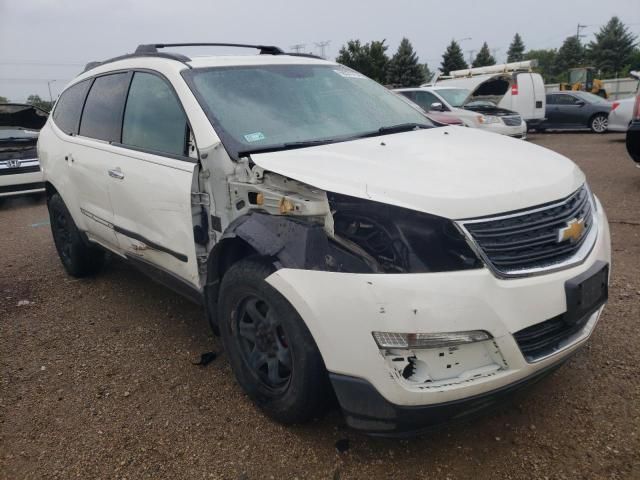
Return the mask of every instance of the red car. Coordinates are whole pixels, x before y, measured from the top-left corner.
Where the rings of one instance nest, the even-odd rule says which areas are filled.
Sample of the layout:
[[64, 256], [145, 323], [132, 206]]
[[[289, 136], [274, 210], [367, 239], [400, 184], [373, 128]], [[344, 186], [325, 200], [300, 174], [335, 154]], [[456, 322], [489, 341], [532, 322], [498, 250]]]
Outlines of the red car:
[[441, 113], [431, 111], [426, 113], [427, 117], [437, 123], [447, 125], [453, 125], [462, 126], [464, 125], [461, 119], [457, 117], [454, 117], [450, 115], [445, 115]]

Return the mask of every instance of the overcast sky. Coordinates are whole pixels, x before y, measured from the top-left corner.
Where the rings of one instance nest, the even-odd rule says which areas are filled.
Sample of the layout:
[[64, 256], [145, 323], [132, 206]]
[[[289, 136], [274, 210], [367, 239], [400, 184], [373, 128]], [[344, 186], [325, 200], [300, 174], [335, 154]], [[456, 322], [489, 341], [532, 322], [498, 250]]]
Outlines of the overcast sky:
[[374, 0], [358, 1], [336, 0], [287, 2], [283, 0], [243, 0], [227, 1], [195, 0], [0, 0], [0, 94], [14, 101], [24, 101], [31, 92], [48, 99], [47, 80], [56, 80], [50, 83], [54, 99], [67, 82], [77, 74], [86, 62], [103, 59], [130, 52], [140, 43], [177, 42], [237, 42], [274, 44], [287, 49], [296, 44], [306, 44], [306, 51], [320, 52], [314, 43], [329, 40], [326, 54], [332, 59], [347, 40], [357, 38], [363, 41], [387, 38], [391, 55], [403, 36], [409, 37], [422, 62], [428, 62], [432, 69], [438, 66], [445, 47], [453, 39], [472, 38], [460, 42], [463, 50], [478, 50], [484, 40], [491, 49], [497, 48], [498, 61], [504, 60], [508, 46], [515, 32], [521, 33], [527, 48], [558, 48], [565, 37], [575, 33], [578, 22], [586, 25], [584, 42], [590, 40], [594, 32], [613, 15], [619, 16], [636, 35], [640, 34], [640, 0], [521, 1], [507, 0]]

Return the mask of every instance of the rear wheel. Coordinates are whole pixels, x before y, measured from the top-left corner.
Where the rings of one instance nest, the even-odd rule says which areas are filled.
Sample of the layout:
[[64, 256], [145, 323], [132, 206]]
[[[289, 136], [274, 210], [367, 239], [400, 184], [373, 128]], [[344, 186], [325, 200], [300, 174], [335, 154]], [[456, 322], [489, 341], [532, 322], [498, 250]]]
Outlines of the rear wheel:
[[104, 263], [104, 251], [85, 242], [73, 219], [61, 197], [56, 193], [49, 199], [48, 204], [52, 234], [57, 252], [67, 273], [75, 277], [83, 277], [98, 272]]
[[264, 280], [273, 272], [268, 263], [255, 257], [240, 261], [231, 267], [222, 280], [219, 305], [219, 326], [222, 338], [231, 366], [240, 385], [250, 397], [267, 415], [280, 422], [288, 424], [304, 422], [319, 414], [329, 397], [328, 380], [322, 358], [308, 329], [296, 311], [283, 296]]
[[607, 115], [602, 114], [598, 114], [593, 116], [590, 122], [590, 129], [595, 133], [602, 133], [606, 132], [608, 125], [608, 119]]

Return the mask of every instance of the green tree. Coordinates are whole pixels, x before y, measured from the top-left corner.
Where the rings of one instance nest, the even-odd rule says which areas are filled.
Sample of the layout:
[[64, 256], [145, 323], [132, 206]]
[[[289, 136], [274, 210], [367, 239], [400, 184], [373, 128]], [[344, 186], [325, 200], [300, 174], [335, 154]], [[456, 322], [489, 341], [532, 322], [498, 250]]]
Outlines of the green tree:
[[547, 83], [555, 83], [560, 81], [564, 81], [564, 77], [560, 78], [556, 66], [556, 59], [557, 53], [556, 49], [540, 49], [536, 50], [529, 50], [524, 55], [524, 60], [538, 60], [538, 66], [534, 68], [534, 71], [541, 74], [546, 84]]
[[614, 76], [622, 73], [625, 68], [630, 64], [632, 58], [637, 37], [631, 33], [618, 17], [614, 16], [595, 35], [595, 39], [588, 44], [587, 49], [587, 58], [592, 65], [601, 71], [603, 76]]
[[557, 74], [561, 76], [566, 74], [567, 71], [571, 68], [583, 66], [585, 59], [585, 54], [584, 49], [577, 36], [571, 36], [566, 38], [559, 50], [558, 50], [555, 61], [555, 67]]
[[387, 71], [387, 82], [396, 87], [405, 87], [418, 86], [424, 83], [425, 79], [423, 67], [419, 63], [418, 58], [410, 42], [407, 38], [403, 38], [396, 52], [389, 63]]
[[421, 65], [423, 71], [424, 79], [425, 77], [425, 82], [429, 82], [432, 78], [434, 74], [431, 70], [428, 65], [428, 63], [425, 63]]
[[472, 64], [473, 67], [479, 67], [495, 65], [497, 60], [492, 56], [488, 46], [487, 42], [484, 42], [480, 50], [474, 60]]
[[525, 46], [520, 35], [516, 33], [508, 49], [507, 54], [507, 62], [518, 62], [524, 60]]
[[630, 61], [627, 67], [624, 72], [624, 76], [628, 76], [629, 72], [632, 71], [640, 71], [640, 48], [635, 48], [630, 58]]
[[342, 46], [336, 59], [337, 62], [347, 66], [381, 83], [385, 83], [386, 79], [386, 72], [389, 61], [386, 51], [388, 46], [384, 44], [386, 40], [378, 41], [372, 41], [371, 43], [363, 44], [358, 40], [350, 40], [346, 45]]
[[463, 53], [458, 43], [453, 39], [443, 54], [440, 69], [444, 75], [448, 75], [451, 71], [464, 69], [468, 68], [468, 65], [464, 59]]
[[9, 99], [7, 97], [1, 96], [0, 97], [0, 103], [9, 103]]
[[33, 94], [28, 96], [26, 103], [37, 107], [48, 112], [53, 108], [53, 102], [43, 100], [38, 94]]

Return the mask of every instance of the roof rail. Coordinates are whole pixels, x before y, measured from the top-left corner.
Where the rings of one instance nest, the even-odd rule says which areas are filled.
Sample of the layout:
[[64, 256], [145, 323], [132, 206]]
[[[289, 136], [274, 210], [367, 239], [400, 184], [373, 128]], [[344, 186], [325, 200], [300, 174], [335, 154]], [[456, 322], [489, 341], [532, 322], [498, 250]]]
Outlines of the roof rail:
[[158, 49], [170, 47], [183, 47], [204, 46], [227, 47], [250, 48], [259, 50], [261, 54], [279, 55], [285, 53], [283, 50], [276, 46], [226, 43], [168, 43], [166, 44], [143, 44], [138, 46], [135, 53], [139, 54], [158, 53]]
[[285, 54], [289, 56], [301, 57], [308, 58], [323, 60], [325, 60], [326, 59], [322, 57], [314, 54], [308, 53], [287, 52]]
[[115, 57], [102, 61], [93, 61], [86, 64], [82, 73], [102, 65], [124, 59], [144, 57], [156, 57], [165, 58], [178, 61], [188, 66], [187, 62], [191, 60], [189, 57], [176, 53], [155, 52], [141, 53], [137, 52], [132, 54], [127, 54]]

